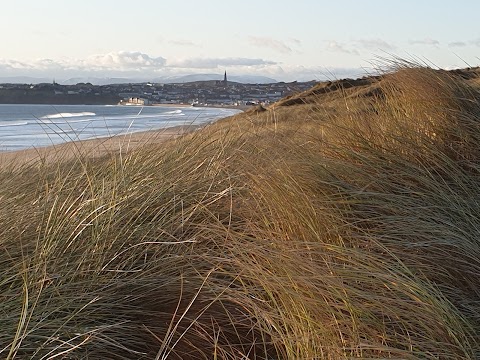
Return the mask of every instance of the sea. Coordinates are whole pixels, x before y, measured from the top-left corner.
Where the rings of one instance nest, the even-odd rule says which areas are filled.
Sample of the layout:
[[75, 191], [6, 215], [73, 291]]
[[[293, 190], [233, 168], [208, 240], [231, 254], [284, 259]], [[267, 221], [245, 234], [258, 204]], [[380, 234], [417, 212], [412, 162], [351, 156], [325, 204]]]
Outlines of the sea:
[[135, 106], [87, 105], [12, 105], [0, 104], [0, 151], [13, 151], [37, 147], [43, 147], [72, 141], [114, 136], [144, 131], [163, 129], [183, 125], [203, 125], [241, 112], [237, 109], [197, 107], [147, 106], [143, 107]]

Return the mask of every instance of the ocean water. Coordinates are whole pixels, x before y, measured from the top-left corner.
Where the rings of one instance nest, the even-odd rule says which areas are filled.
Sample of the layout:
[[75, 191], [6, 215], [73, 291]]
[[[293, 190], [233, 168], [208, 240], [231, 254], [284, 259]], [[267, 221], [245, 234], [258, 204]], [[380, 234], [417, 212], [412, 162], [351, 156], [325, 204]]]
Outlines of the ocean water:
[[43, 147], [70, 141], [81, 140], [125, 134], [142, 131], [161, 129], [182, 125], [202, 125], [240, 112], [234, 109], [192, 107], [150, 106], [145, 107], [129, 106], [67, 105], [0, 105], [0, 151], [12, 151], [36, 147]]

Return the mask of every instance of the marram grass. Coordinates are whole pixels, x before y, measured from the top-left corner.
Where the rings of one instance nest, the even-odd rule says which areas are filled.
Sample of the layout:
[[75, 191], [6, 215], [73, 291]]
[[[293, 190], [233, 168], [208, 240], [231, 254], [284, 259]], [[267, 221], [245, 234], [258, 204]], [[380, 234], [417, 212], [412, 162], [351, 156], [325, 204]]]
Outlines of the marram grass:
[[480, 357], [480, 93], [463, 81], [439, 71], [400, 67], [395, 73], [385, 75], [373, 97], [338, 96], [296, 108], [278, 108], [254, 115], [243, 115], [222, 121], [166, 145], [147, 144], [119, 156], [93, 157], [79, 151], [76, 157], [2, 167], [0, 176], [0, 357], [7, 359], [475, 359]]

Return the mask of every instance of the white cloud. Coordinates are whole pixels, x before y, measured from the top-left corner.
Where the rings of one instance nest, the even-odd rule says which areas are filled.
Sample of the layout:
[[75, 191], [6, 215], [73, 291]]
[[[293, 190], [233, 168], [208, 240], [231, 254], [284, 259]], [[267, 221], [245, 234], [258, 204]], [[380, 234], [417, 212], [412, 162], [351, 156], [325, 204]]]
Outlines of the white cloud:
[[345, 45], [333, 40], [328, 42], [326, 48], [328, 51], [346, 53], [346, 54], [355, 55], [359, 55], [359, 54], [358, 50], [354, 49], [348, 49]]
[[199, 45], [189, 40], [179, 39], [175, 40], [170, 40], [169, 43], [173, 45], [185, 47], [198, 47]]
[[309, 67], [298, 65], [287, 65], [281, 66], [277, 65], [262, 69], [262, 73], [281, 81], [303, 81], [318, 80], [316, 81], [334, 80], [344, 78], [358, 78], [367, 75], [367, 70], [360, 68], [349, 68], [327, 67]]
[[186, 59], [182, 59], [170, 61], [167, 63], [169, 67], [178, 68], [206, 69], [212, 69], [220, 67], [243, 66], [251, 66], [255, 67], [269, 65], [275, 65], [275, 62], [261, 59], [243, 58], [188, 58]]
[[13, 59], [0, 59], [0, 72], [7, 75], [51, 76], [59, 77], [62, 76], [69, 76], [81, 74], [102, 73], [109, 75], [119, 75], [125, 73], [140, 73], [150, 71], [156, 71], [165, 67], [166, 59], [159, 57], [152, 57], [144, 53], [131, 51], [122, 51], [105, 54], [99, 54], [90, 56], [84, 59], [40, 59], [25, 61], [20, 61]]
[[94, 55], [84, 59], [41, 59], [26, 61], [7, 59], [0, 59], [0, 76], [28, 76], [38, 78], [54, 78], [58, 81], [76, 77], [97, 77], [101, 78], [114, 77], [137, 79], [148, 79], [166, 76], [184, 75], [198, 73], [223, 73], [223, 69], [227, 69], [230, 75], [259, 75], [271, 77], [280, 81], [302, 81], [361, 76], [364, 72], [360, 69], [329, 68], [321, 67], [310, 67], [280, 64], [280, 63], [259, 58], [192, 58], [167, 60], [162, 57], [155, 57], [141, 52], [123, 51], [123, 52]]
[[422, 45], [435, 46], [439, 46], [440, 44], [440, 42], [438, 40], [430, 38], [426, 38], [424, 39], [420, 39], [410, 40], [409, 43], [413, 45]]
[[292, 49], [283, 42], [272, 38], [266, 37], [249, 36], [248, 39], [249, 43], [254, 46], [264, 48], [269, 48], [281, 53], [291, 53]]
[[361, 47], [371, 50], [393, 50], [397, 47], [379, 38], [372, 38], [370, 39], [360, 39], [356, 41]]
[[478, 47], [480, 47], [480, 38], [476, 39], [470, 42], [472, 43], [472, 44]]
[[450, 47], [463, 47], [467, 46], [467, 43], [466, 43], [462, 41], [454, 41], [456, 42], [451, 42], [447, 45]]
[[223, 68], [253, 71], [278, 65], [276, 62], [257, 58], [189, 58], [168, 60], [162, 57], [154, 57], [144, 53], [131, 51], [122, 51], [103, 54], [96, 54], [83, 59], [62, 59], [58, 60], [48, 59], [41, 59], [25, 61], [20, 61], [12, 59], [0, 59], [0, 76], [23, 75], [33, 76], [68, 77], [89, 75], [96, 76], [116, 77], [133, 76], [155, 76], [164, 74], [189, 73], [195, 73], [202, 69], [205, 70]]
[[0, 68], [2, 69], [17, 70], [22, 70], [29, 69], [33, 67], [32, 65], [26, 62], [19, 61], [10, 59], [0, 59]]
[[13, 59], [0, 59], [0, 69], [3, 70], [17, 72], [42, 71], [54, 71], [63, 70], [66, 66], [60, 62], [50, 59], [39, 59], [31, 61], [20, 61]]
[[289, 41], [290, 43], [294, 43], [295, 45], [300, 46], [302, 45], [302, 41], [298, 39], [294, 38], [290, 38]]
[[162, 57], [151, 57], [148, 55], [140, 52], [123, 51], [119, 52], [113, 52], [106, 54], [94, 55], [89, 57], [85, 60], [79, 62], [80, 65], [93, 67], [95, 69], [99, 68], [102, 69], [129, 70], [133, 69], [154, 68], [164, 67], [166, 63], [166, 59]]

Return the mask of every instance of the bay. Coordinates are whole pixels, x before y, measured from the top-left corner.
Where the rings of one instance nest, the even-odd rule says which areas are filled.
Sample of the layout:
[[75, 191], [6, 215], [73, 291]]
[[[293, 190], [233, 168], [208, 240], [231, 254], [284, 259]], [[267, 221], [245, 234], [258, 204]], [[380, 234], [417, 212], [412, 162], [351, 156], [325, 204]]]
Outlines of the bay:
[[12, 151], [37, 147], [42, 147], [72, 141], [113, 136], [143, 131], [155, 130], [185, 125], [202, 125], [240, 112], [239, 110], [222, 108], [159, 106], [147, 106], [143, 107], [131, 106], [87, 105], [12, 105], [0, 104], [0, 151]]

